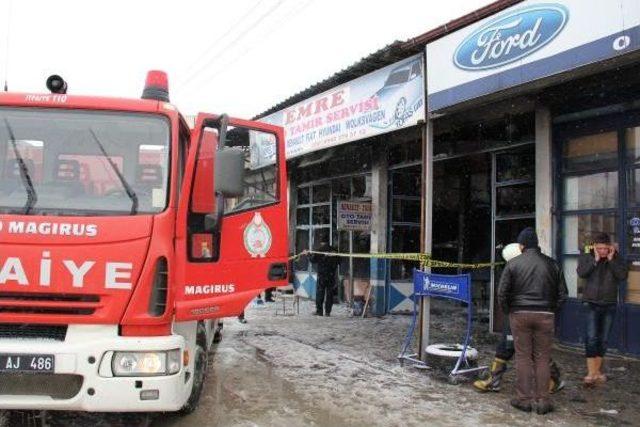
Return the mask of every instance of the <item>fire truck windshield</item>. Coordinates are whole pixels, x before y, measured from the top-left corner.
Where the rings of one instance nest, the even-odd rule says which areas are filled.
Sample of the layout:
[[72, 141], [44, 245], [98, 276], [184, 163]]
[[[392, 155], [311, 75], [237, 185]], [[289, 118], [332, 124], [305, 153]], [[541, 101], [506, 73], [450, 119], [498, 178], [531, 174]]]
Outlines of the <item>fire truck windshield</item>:
[[98, 112], [78, 110], [0, 108], [0, 213], [11, 214], [91, 216], [147, 214], [160, 212], [167, 206], [170, 135], [168, 120], [159, 116], [147, 114], [112, 112]]

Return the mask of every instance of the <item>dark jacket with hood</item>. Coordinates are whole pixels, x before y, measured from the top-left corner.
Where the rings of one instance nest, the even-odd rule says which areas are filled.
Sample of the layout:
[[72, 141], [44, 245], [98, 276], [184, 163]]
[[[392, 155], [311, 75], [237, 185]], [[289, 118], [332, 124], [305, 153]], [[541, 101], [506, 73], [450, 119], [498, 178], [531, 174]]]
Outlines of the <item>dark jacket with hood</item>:
[[579, 277], [586, 280], [582, 296], [583, 301], [599, 304], [613, 304], [617, 303], [619, 282], [625, 280], [627, 276], [627, 269], [620, 257], [616, 254], [610, 262], [607, 258], [601, 259], [596, 263], [594, 255], [590, 254], [582, 254], [578, 262], [577, 273]]
[[557, 262], [551, 258], [541, 253], [539, 247], [525, 249], [522, 254], [514, 258], [507, 263], [500, 280], [498, 295], [500, 305], [505, 313], [520, 311], [543, 311], [554, 312], [558, 310], [567, 298], [567, 288], [563, 274]]
[[[329, 256], [318, 254], [312, 254], [310, 257], [310, 262], [317, 265], [318, 279], [319, 286], [333, 286], [335, 281], [335, 275], [339, 264], [340, 258], [336, 256]], [[322, 245], [316, 250], [320, 252], [333, 253], [337, 251], [328, 244], [326, 245]]]

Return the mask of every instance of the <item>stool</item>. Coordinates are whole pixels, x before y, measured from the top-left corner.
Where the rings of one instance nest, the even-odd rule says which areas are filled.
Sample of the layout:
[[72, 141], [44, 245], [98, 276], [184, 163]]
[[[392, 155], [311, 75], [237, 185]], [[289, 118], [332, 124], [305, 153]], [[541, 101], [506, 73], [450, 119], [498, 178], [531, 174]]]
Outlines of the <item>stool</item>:
[[[279, 293], [275, 295], [275, 304], [276, 308], [275, 315], [292, 316], [295, 314], [299, 315], [299, 303], [300, 297], [295, 293], [291, 294], [287, 294], [279, 292]], [[290, 303], [291, 309], [290, 308], [291, 313], [287, 313], [287, 307]]]

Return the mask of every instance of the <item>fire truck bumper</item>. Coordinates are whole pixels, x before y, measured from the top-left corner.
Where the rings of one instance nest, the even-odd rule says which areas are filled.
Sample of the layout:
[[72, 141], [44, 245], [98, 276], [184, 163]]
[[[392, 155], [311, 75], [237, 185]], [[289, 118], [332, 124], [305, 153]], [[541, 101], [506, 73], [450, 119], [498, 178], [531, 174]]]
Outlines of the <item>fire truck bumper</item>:
[[[185, 339], [179, 335], [155, 337], [126, 337], [118, 336], [117, 326], [87, 325], [69, 325], [64, 341], [38, 338], [23, 339], [0, 338], [0, 361], [4, 361], [5, 366], [0, 366], [0, 409], [72, 410], [98, 412], [143, 412], [180, 410], [189, 393], [191, 372], [183, 366], [182, 357], [186, 344]], [[173, 375], [116, 377], [113, 372], [112, 361], [116, 352], [167, 352], [179, 350], [180, 358], [179, 371]], [[17, 356], [21, 355], [24, 369], [24, 359], [31, 360], [33, 355], [44, 356], [53, 355], [55, 360], [54, 372], [14, 372], [7, 365], [10, 357], [15, 368]]]

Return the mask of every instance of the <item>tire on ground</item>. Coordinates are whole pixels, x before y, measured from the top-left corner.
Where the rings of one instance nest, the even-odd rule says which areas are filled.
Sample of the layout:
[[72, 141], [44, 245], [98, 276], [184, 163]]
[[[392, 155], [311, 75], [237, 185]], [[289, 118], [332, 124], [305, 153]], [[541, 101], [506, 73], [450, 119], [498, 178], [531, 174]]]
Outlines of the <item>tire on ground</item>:
[[[428, 346], [425, 350], [429, 364], [436, 369], [444, 371], [448, 373], [454, 368], [457, 361], [461, 354], [462, 354], [463, 346], [459, 344], [433, 344]], [[466, 350], [466, 357], [470, 366], [476, 366], [478, 358], [478, 351], [474, 348], [468, 346]]]

